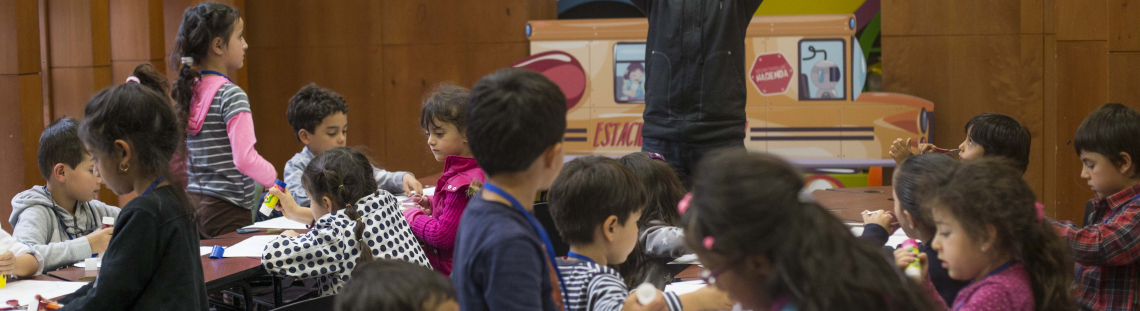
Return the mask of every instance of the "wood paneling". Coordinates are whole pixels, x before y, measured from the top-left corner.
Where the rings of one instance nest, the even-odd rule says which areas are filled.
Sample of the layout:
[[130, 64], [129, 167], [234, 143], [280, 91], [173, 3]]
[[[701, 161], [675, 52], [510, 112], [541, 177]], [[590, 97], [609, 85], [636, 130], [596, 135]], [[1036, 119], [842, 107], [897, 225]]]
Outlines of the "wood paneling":
[[109, 0], [110, 14], [110, 39], [112, 60], [118, 61], [125, 60], [133, 60], [140, 61], [145, 60], [160, 59], [164, 58], [164, 42], [162, 0]]
[[1030, 129], [1033, 139], [1029, 170], [1024, 177], [1039, 195], [1043, 186], [1043, 155], [1042, 140], [1043, 122], [1042, 107], [1043, 43], [1038, 35], [1009, 35], [1005, 36], [942, 36], [884, 37], [882, 41], [883, 49], [884, 90], [914, 95], [933, 101], [935, 105], [936, 144], [952, 149], [965, 139], [964, 124], [975, 115], [986, 112], [1002, 113], [1014, 117]]
[[1140, 110], [1140, 87], [1136, 84], [1140, 79], [1140, 52], [1118, 52], [1118, 53], [1108, 53], [1108, 98], [1107, 102], [1115, 102], [1124, 104]]
[[556, 17], [552, 14], [545, 14], [539, 10], [547, 10], [544, 5], [535, 5], [536, 11], [527, 11], [532, 6], [529, 1], [517, 0], [453, 1], [449, 0], [419, 0], [415, 1], [383, 1], [383, 35], [384, 43], [394, 45], [424, 43], [445, 44], [507, 42], [525, 42], [525, 22], [532, 19], [552, 19]]
[[1109, 51], [1140, 51], [1140, 0], [1107, 0], [1108, 10], [1108, 29]]
[[976, 0], [938, 1], [882, 0], [882, 26], [884, 36], [925, 35], [957, 35], [1042, 33], [1043, 0], [998, 1]]
[[39, 62], [40, 58], [38, 17], [36, 1], [24, 0], [0, 0], [0, 17], [0, 45], [5, 47], [0, 49], [0, 74], [26, 74], [39, 72]]
[[250, 0], [248, 4], [247, 21], [247, 40], [251, 47], [266, 48], [289, 47], [377, 46], [382, 45], [381, 32], [383, 16], [381, 1], [356, 1], [337, 3], [331, 6], [328, 2], [307, 1]]
[[1043, 163], [1043, 193], [1039, 193], [1038, 200], [1045, 205], [1046, 212], [1049, 217], [1058, 218], [1057, 191], [1057, 154], [1058, 150], [1057, 107], [1057, 42], [1054, 35], [1046, 34], [1044, 38], [1043, 63], [1044, 64], [1043, 77], [1044, 102], [1043, 107]]
[[50, 19], [48, 24], [51, 49], [50, 53], [51, 67], [110, 66], [110, 54], [108, 4], [107, 0], [63, 1], [48, 1], [48, 15]]
[[1056, 160], [1057, 176], [1056, 203], [1058, 207], [1057, 215], [1059, 219], [1080, 220], [1083, 214], [1084, 202], [1093, 197], [1094, 193], [1088, 188], [1086, 181], [1080, 178], [1081, 162], [1072, 147], [1071, 140], [1081, 122], [1088, 113], [1107, 102], [1108, 76], [1108, 56], [1107, 43], [1103, 41], [1057, 41], [1056, 85], [1057, 93], [1057, 139]]
[[1056, 33], [1058, 41], [1083, 40], [1108, 40], [1108, 9], [1105, 0], [1055, 0], [1056, 10]]

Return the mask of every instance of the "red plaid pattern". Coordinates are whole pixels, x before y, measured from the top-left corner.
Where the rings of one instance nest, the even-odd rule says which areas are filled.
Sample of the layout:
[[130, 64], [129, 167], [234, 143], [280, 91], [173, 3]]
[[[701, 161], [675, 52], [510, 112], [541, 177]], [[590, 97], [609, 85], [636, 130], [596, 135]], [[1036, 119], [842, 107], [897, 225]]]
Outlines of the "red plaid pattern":
[[1053, 223], [1060, 235], [1068, 240], [1076, 262], [1075, 274], [1077, 286], [1074, 291], [1074, 296], [1078, 301], [1082, 310], [1140, 310], [1140, 253], [1140, 185], [1136, 185], [1109, 197], [1093, 199], [1094, 208], [1088, 225], [1083, 228], [1076, 226], [1069, 221], [1057, 221]]

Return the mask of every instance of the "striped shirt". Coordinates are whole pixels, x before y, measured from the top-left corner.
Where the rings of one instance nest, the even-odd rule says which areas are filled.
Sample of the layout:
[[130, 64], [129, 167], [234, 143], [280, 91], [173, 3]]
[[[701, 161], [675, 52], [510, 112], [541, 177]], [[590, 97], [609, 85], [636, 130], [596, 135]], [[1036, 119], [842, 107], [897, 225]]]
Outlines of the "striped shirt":
[[187, 192], [215, 197], [248, 209], [253, 208], [256, 204], [255, 183], [253, 179], [239, 172], [235, 164], [231, 145], [226, 126], [230, 119], [242, 112], [251, 112], [247, 95], [240, 87], [231, 83], [225, 83], [217, 90], [206, 115], [200, 131], [195, 135], [187, 137], [187, 148], [189, 152], [188, 181]]
[[[612, 311], [621, 310], [630, 293], [621, 277], [614, 269], [592, 262], [580, 260], [559, 258], [557, 261], [566, 289], [565, 306], [567, 311]], [[682, 310], [680, 299], [675, 293], [665, 292], [663, 296], [670, 311], [678, 311]]]

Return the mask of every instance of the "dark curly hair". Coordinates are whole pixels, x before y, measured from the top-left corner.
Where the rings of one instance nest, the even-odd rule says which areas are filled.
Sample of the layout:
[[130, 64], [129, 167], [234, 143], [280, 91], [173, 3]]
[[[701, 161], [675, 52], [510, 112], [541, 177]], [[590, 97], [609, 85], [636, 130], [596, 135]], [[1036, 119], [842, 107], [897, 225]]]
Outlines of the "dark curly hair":
[[300, 142], [299, 133], [302, 128], [312, 134], [316, 131], [316, 127], [322, 122], [324, 118], [338, 112], [346, 114], [349, 112], [349, 107], [343, 97], [330, 89], [317, 86], [315, 83], [310, 83], [299, 90], [289, 101], [289, 105], [286, 112], [287, 120], [292, 127], [295, 136]]
[[[363, 153], [354, 149], [342, 147], [338, 147], [324, 151], [311, 161], [303, 171], [302, 185], [308, 192], [312, 201], [317, 202], [323, 197], [328, 197], [333, 205], [326, 207], [331, 212], [345, 209], [345, 215], [351, 219], [355, 219], [354, 234], [354, 239], [360, 239], [365, 226], [355, 205], [361, 199], [378, 191], [378, 185], [372, 174], [372, 167], [371, 160]], [[355, 243], [362, 250], [358, 261], [369, 261], [373, 260], [373, 255], [367, 243]]]

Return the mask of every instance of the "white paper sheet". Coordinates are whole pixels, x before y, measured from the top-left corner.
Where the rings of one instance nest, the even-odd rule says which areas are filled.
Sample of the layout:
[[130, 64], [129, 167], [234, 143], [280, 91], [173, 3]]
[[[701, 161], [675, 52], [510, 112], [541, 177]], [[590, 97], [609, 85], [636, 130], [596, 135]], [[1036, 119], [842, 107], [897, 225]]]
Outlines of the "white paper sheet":
[[[888, 240], [885, 246], [896, 247], [904, 241], [910, 238], [900, 229], [895, 231], [892, 235], [888, 237]], [[851, 227], [851, 233], [857, 237], [862, 235], [863, 229], [862, 225], [857, 227]]]
[[[85, 268], [85, 265], [86, 267], [85, 261], [81, 261], [74, 264], [73, 265], [73, 266], [81, 268]], [[100, 260], [99, 259], [97, 268], [101, 268], [102, 261]]]
[[[436, 188], [437, 187], [428, 187], [423, 189], [423, 194], [429, 196], [433, 195]], [[408, 199], [408, 196], [403, 194], [396, 195], [394, 194], [395, 197], [401, 202], [402, 202], [407, 199]]]
[[694, 254], [687, 254], [689, 255], [684, 255], [675, 259], [675, 260], [668, 263], [669, 264], [700, 264], [698, 257]]
[[0, 301], [5, 301], [14, 299], [18, 300], [20, 305], [26, 306], [38, 303], [35, 299], [36, 294], [51, 298], [65, 296], [74, 292], [88, 282], [41, 281], [37, 280], [21, 280], [7, 283], [6, 287], [0, 290]]
[[674, 282], [666, 285], [664, 292], [673, 292], [679, 295], [686, 294], [697, 290], [701, 288], [707, 286], [703, 280], [694, 280], [692, 281], [688, 281]]
[[200, 246], [200, 256], [204, 256], [210, 254], [212, 250], [212, 246]]
[[280, 235], [260, 235], [251, 237], [225, 249], [223, 257], [227, 258], [236, 257], [253, 257], [258, 258], [262, 257], [266, 245], [276, 238], [280, 237]]
[[283, 229], [300, 230], [307, 229], [306, 225], [283, 217], [279, 217], [255, 223], [251, 225], [242, 228], [253, 229]]

